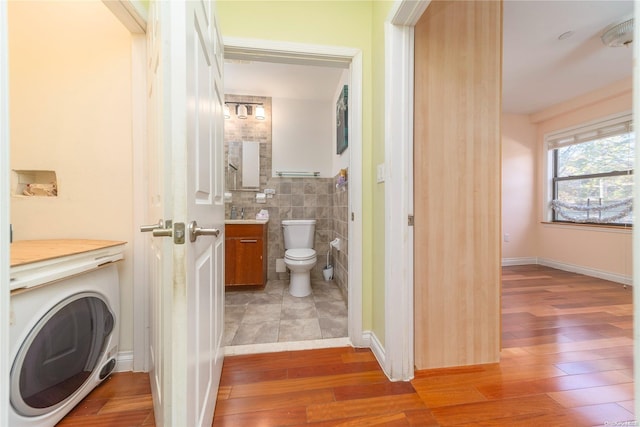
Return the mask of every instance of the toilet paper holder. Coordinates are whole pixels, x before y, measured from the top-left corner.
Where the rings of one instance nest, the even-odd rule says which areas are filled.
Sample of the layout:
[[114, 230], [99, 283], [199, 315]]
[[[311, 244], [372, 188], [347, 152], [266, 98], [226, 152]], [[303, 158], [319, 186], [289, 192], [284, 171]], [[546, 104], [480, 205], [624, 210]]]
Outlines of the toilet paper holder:
[[341, 250], [342, 242], [340, 238], [337, 238], [330, 242], [330, 246], [335, 248], [339, 251]]

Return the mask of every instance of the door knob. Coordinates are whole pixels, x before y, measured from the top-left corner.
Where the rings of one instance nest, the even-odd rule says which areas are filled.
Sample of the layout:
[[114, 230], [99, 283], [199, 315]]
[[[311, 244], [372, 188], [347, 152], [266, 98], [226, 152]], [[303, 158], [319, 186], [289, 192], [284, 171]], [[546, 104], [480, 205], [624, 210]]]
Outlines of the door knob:
[[191, 242], [195, 242], [198, 236], [203, 235], [210, 235], [218, 237], [221, 231], [215, 228], [211, 229], [202, 228], [198, 227], [197, 223], [194, 219], [189, 225], [189, 234]]

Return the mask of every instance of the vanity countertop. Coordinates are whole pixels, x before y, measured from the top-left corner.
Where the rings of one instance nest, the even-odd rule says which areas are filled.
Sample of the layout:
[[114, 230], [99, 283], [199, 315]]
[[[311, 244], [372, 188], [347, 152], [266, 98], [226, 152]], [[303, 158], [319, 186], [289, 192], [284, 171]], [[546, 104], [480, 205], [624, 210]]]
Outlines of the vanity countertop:
[[264, 224], [268, 223], [269, 219], [227, 219], [226, 221], [225, 219], [225, 224]]

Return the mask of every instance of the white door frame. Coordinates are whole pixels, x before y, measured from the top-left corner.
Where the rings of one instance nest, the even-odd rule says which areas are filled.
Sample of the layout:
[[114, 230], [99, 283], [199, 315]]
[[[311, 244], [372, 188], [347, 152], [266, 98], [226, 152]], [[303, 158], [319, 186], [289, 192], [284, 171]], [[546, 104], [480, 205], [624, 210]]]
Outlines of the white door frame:
[[413, 214], [413, 130], [414, 68], [414, 27], [431, 0], [397, 0], [392, 7], [385, 28], [385, 203], [385, 350], [383, 367], [390, 380], [408, 380], [414, 377], [414, 268], [413, 227], [408, 225], [409, 216]]
[[355, 48], [330, 46], [229, 37], [224, 37], [225, 53], [232, 51], [234, 56], [250, 58], [254, 60], [267, 59], [274, 62], [313, 65], [328, 65], [337, 63], [350, 64], [349, 113], [349, 151], [350, 155], [349, 174], [349, 211], [353, 218], [348, 224], [349, 255], [348, 260], [348, 314], [349, 338], [355, 347], [369, 347], [369, 335], [363, 335], [362, 322], [362, 178], [362, 52]]
[[[7, 16], [7, 2], [1, 1], [0, 6], [0, 313], [2, 317], [0, 324], [0, 348], [5, 349], [9, 348], [9, 325], [10, 293], [9, 289], [10, 273], [9, 268], [10, 264], [9, 221], [10, 212], [9, 207], [10, 198], [9, 193], [9, 155], [10, 151], [9, 124], [9, 80]], [[10, 366], [9, 353], [3, 350], [0, 354], [0, 425], [8, 425], [9, 400], [9, 372]]]
[[136, 308], [133, 312], [133, 323], [132, 327], [133, 343], [132, 356], [126, 360], [119, 359], [119, 365], [125, 370], [149, 372], [149, 295], [147, 267], [148, 263], [148, 254], [146, 253], [145, 236], [139, 232], [140, 225], [145, 224], [147, 191], [145, 174], [147, 149], [147, 53], [146, 36], [147, 12], [139, 0], [102, 1], [105, 5], [132, 34], [131, 62], [132, 66], [132, 161], [133, 209], [132, 252], [134, 261], [132, 265], [133, 277], [133, 304]]

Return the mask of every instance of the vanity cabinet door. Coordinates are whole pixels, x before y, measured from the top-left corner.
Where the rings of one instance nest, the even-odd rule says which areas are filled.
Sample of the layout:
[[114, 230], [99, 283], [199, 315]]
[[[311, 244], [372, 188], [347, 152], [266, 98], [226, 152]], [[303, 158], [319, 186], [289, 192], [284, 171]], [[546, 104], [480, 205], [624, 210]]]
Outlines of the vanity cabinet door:
[[261, 237], [247, 238], [236, 239], [236, 252], [237, 256], [236, 275], [236, 284], [263, 285], [262, 270], [262, 248], [264, 243]]
[[226, 226], [225, 255], [225, 285], [230, 286], [240, 286], [245, 285], [264, 286], [266, 282], [267, 250], [266, 225], [246, 224], [230, 224]]

